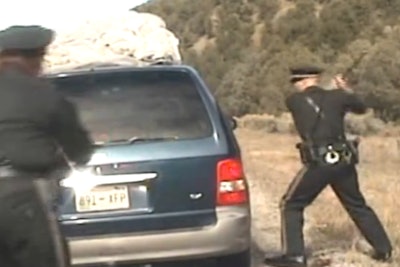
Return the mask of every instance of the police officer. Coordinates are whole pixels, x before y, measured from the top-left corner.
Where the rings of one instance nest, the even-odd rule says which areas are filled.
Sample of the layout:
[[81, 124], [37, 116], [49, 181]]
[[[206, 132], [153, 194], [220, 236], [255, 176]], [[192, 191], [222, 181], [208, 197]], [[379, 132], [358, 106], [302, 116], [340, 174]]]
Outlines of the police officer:
[[287, 108], [291, 112], [295, 126], [302, 140], [298, 146], [304, 166], [291, 183], [282, 198], [280, 203], [281, 217], [281, 236], [283, 255], [265, 258], [264, 263], [270, 266], [293, 266], [300, 267], [307, 266], [307, 260], [305, 255], [303, 235], [303, 213], [305, 208], [310, 205], [313, 201], [326, 186], [330, 186], [362, 234], [374, 249], [373, 258], [378, 261], [390, 262], [392, 249], [389, 239], [376, 214], [367, 204], [359, 187], [356, 167], [357, 159], [357, 143], [347, 140], [344, 131], [344, 117], [347, 112], [361, 114], [365, 113], [367, 109], [363, 102], [350, 90], [343, 78], [339, 75], [333, 79], [338, 88], [334, 90], [325, 90], [318, 86], [320, 75], [323, 71], [320, 67], [305, 67], [291, 68], [291, 82], [298, 90], [286, 99]]
[[69, 266], [69, 254], [65, 239], [61, 237], [55, 214], [43, 197], [39, 194], [36, 182], [39, 178], [53, 179], [51, 175], [56, 170], [68, 166], [67, 159], [75, 165], [84, 165], [89, 160], [92, 152], [92, 143], [85, 129], [81, 126], [80, 121], [74, 106], [61, 96], [57, 94], [49, 84], [39, 78], [41, 71], [46, 49], [53, 39], [54, 31], [38, 26], [12, 26], [0, 32], [0, 218], [0, 267], [60, 267]]

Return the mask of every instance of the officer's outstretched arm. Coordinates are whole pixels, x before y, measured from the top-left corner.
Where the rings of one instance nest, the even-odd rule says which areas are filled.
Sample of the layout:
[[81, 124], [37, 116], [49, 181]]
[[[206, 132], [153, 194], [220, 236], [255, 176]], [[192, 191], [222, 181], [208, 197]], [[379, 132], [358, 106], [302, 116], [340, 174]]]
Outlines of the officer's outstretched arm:
[[349, 86], [346, 81], [343, 77], [342, 75], [336, 75], [334, 78], [334, 82], [338, 88], [342, 90], [344, 101], [345, 110], [348, 111], [358, 114], [363, 114], [367, 112], [367, 107], [363, 101], [357, 96]]
[[71, 102], [63, 98], [60, 98], [52, 119], [50, 130], [58, 143], [61, 147], [68, 158], [70, 160], [79, 165], [84, 165], [89, 161], [93, 152], [94, 146], [87, 132], [82, 125], [75, 107]]
[[355, 94], [352, 92], [347, 91], [349, 92], [344, 92], [345, 96], [345, 109], [356, 114], [363, 114], [367, 112], [367, 107], [363, 101]]

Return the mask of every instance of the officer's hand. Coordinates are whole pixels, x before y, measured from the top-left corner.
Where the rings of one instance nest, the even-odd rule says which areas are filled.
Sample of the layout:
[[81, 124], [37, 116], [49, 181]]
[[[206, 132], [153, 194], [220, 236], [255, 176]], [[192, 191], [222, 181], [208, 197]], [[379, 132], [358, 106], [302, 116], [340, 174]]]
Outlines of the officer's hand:
[[335, 84], [338, 89], [351, 90], [351, 89], [347, 82], [344, 78], [342, 74], [338, 74], [340, 75], [336, 75], [333, 80]]

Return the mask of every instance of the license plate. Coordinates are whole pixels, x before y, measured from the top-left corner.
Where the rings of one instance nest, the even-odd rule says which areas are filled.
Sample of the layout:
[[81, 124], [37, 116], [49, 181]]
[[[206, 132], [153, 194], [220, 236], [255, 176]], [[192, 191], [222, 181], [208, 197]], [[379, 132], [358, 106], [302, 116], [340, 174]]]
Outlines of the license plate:
[[76, 208], [77, 212], [81, 212], [104, 211], [111, 210], [126, 209], [130, 207], [129, 194], [127, 186], [100, 186], [96, 187], [90, 191], [84, 192], [76, 192]]

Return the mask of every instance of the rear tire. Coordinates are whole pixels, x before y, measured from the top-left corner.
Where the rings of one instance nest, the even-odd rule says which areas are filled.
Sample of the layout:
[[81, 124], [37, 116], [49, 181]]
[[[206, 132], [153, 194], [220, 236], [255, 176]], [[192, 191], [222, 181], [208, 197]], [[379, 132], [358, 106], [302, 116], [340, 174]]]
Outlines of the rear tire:
[[251, 256], [250, 249], [240, 253], [222, 257], [217, 259], [217, 267], [251, 267]]

